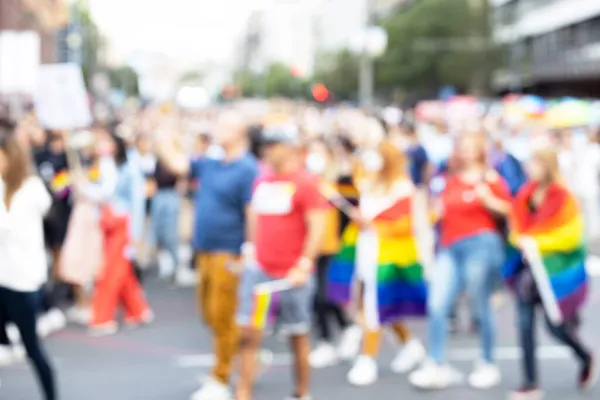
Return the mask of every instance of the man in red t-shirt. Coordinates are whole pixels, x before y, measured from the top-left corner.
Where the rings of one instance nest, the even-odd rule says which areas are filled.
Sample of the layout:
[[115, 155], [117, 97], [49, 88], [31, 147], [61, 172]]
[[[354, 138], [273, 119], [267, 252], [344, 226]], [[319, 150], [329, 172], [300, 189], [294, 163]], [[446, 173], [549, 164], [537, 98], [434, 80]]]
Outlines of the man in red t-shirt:
[[256, 181], [249, 214], [248, 231], [249, 242], [245, 244], [243, 252], [247, 261], [240, 287], [237, 322], [242, 331], [241, 370], [236, 400], [251, 400], [256, 366], [256, 356], [261, 342], [262, 332], [252, 324], [254, 310], [254, 290], [257, 285], [285, 278], [294, 286], [290, 289], [280, 292], [277, 301], [272, 307], [277, 307], [278, 326], [290, 336], [290, 346], [295, 358], [295, 390], [290, 399], [309, 400], [309, 381], [310, 367], [308, 361], [310, 346], [309, 336], [311, 324], [314, 285], [312, 275], [314, 261], [319, 253], [325, 218], [324, 212], [326, 204], [321, 195], [316, 179], [304, 170], [298, 133], [296, 126], [282, 126], [265, 130], [265, 159], [269, 167]]

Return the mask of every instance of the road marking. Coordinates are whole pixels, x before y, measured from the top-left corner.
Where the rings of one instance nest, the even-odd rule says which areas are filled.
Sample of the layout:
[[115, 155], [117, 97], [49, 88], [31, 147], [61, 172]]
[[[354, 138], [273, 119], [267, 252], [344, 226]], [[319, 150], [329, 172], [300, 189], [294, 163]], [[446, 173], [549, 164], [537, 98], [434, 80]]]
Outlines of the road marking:
[[[175, 366], [178, 368], [209, 368], [213, 366], [215, 360], [213, 354], [198, 354], [194, 355], [179, 356], [175, 360]], [[545, 360], [562, 360], [571, 358], [572, 355], [568, 348], [559, 346], [543, 346], [536, 349], [537, 358]], [[453, 349], [448, 352], [449, 361], [462, 362], [476, 361], [480, 359], [482, 351], [480, 348], [465, 348], [463, 349]], [[518, 347], [501, 347], [496, 349], [495, 353], [497, 361], [516, 361], [521, 359], [521, 349]], [[287, 366], [291, 364], [292, 358], [290, 353], [275, 353], [273, 356], [273, 366]]]

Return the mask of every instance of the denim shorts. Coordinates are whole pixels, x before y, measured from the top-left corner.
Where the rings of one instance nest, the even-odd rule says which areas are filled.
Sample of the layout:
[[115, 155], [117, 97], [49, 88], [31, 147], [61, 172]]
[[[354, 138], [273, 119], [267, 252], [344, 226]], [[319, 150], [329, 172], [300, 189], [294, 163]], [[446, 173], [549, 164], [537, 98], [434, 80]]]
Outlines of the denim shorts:
[[[312, 321], [312, 309], [315, 286], [314, 277], [311, 277], [307, 284], [303, 286], [294, 288], [280, 292], [277, 300], [276, 309], [276, 319], [275, 323], [281, 332], [291, 335], [302, 335], [310, 332]], [[243, 327], [250, 326], [254, 304], [254, 288], [257, 285], [276, 280], [269, 276], [258, 267], [249, 266], [244, 269], [238, 289], [238, 309], [236, 319], [237, 324]]]

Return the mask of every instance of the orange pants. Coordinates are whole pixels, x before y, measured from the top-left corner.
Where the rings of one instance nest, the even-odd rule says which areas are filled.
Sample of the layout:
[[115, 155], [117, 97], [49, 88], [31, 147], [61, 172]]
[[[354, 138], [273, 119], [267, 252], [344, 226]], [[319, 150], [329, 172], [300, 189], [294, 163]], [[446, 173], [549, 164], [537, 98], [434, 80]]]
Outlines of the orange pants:
[[[374, 358], [379, 354], [382, 335], [382, 329], [377, 330], [366, 330], [364, 333], [362, 354]], [[398, 338], [403, 344], [407, 343], [412, 337], [412, 333], [406, 324], [402, 322], [398, 322], [391, 325], [390, 327]]]
[[196, 267], [199, 274], [199, 281], [197, 293], [199, 309], [205, 322], [211, 331], [213, 338], [213, 349], [215, 353], [216, 363], [212, 373], [213, 377], [225, 384], [229, 384], [233, 360], [237, 352], [239, 334], [235, 319], [237, 304], [237, 293], [239, 277], [229, 269], [230, 264], [237, 261], [238, 257], [228, 253], [200, 253], [196, 258]]
[[132, 323], [141, 322], [144, 313], [150, 310], [142, 289], [135, 275], [130, 261], [126, 256], [126, 251], [129, 244], [129, 220], [127, 216], [115, 215], [109, 207], [103, 207], [100, 223], [104, 237], [105, 261], [95, 288], [91, 306], [91, 325], [94, 326], [114, 322], [119, 305], [123, 306], [126, 322]]

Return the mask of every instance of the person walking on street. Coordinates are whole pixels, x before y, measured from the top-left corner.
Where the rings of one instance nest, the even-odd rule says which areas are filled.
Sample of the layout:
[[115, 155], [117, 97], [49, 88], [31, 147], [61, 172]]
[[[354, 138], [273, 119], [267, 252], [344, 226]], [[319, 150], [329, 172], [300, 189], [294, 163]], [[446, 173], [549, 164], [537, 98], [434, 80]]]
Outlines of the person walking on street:
[[258, 285], [282, 279], [287, 280], [293, 287], [278, 294], [277, 304], [267, 307], [269, 312], [276, 309], [277, 326], [289, 335], [291, 351], [293, 355], [294, 391], [289, 399], [310, 400], [310, 367], [309, 360], [313, 297], [314, 288], [313, 271], [321, 246], [327, 205], [322, 196], [316, 179], [305, 170], [298, 131], [294, 124], [266, 128], [264, 133], [265, 143], [265, 159], [270, 168], [256, 182], [249, 215], [248, 241], [244, 246], [246, 263], [240, 283], [237, 322], [241, 330], [240, 375], [235, 400], [252, 400], [253, 388], [257, 370], [256, 359], [265, 327], [256, 324], [257, 313], [262, 310], [255, 298], [255, 290]]
[[235, 318], [237, 306], [238, 276], [235, 270], [239, 262], [242, 245], [245, 241], [246, 231], [245, 223], [247, 210], [251, 197], [253, 182], [258, 172], [257, 160], [248, 151], [245, 125], [240, 116], [232, 112], [226, 112], [219, 117], [216, 127], [215, 136], [217, 143], [223, 150], [222, 157], [199, 157], [189, 162], [188, 157], [172, 147], [160, 145], [159, 160], [175, 174], [184, 175], [188, 172], [201, 184], [195, 195], [195, 219], [193, 239], [194, 250], [197, 252], [196, 267], [199, 277], [198, 290], [198, 305], [204, 320], [213, 335], [216, 363], [209, 378], [201, 388], [191, 396], [192, 400], [229, 400], [231, 396], [229, 388], [233, 360], [238, 350], [238, 334]]
[[[538, 369], [535, 358], [535, 312], [541, 305], [549, 332], [557, 340], [572, 350], [579, 364], [578, 386], [580, 390], [588, 390], [594, 385], [598, 374], [596, 359], [578, 337], [578, 330], [580, 323], [580, 311], [587, 298], [589, 286], [585, 265], [586, 253], [583, 214], [579, 208], [576, 197], [559, 181], [559, 165], [556, 152], [551, 149], [543, 149], [533, 154], [528, 166], [529, 181], [516, 196], [510, 219], [511, 237], [514, 251], [510, 251], [503, 268], [503, 276], [514, 290], [517, 306], [518, 328], [522, 352], [523, 384], [510, 395], [513, 400], [535, 400], [543, 397], [539, 387]], [[539, 251], [544, 270], [540, 274], [532, 272], [535, 267], [524, 261], [527, 257], [527, 247], [532, 245]], [[557, 310], [559, 315], [553, 315], [551, 309]]]
[[52, 200], [40, 178], [31, 174], [29, 157], [7, 130], [1, 129], [0, 137], [0, 261], [0, 321], [11, 320], [17, 327], [28, 357], [36, 372], [45, 400], [53, 400], [57, 399], [54, 372], [42, 347], [36, 329], [36, 318], [39, 308], [39, 290], [48, 278], [47, 264], [43, 234], [43, 218], [50, 208]]

